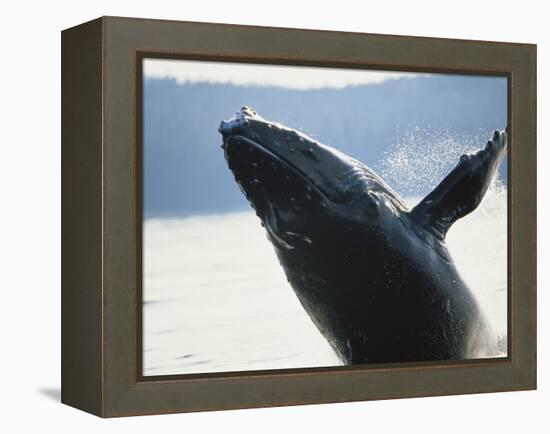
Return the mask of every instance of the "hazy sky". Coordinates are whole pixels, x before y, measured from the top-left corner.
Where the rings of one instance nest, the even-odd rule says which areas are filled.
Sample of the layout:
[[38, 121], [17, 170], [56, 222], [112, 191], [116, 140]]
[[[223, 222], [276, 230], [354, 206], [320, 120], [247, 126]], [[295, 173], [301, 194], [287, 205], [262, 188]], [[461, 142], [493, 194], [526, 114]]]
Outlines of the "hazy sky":
[[336, 88], [342, 88], [351, 85], [378, 83], [391, 79], [406, 77], [412, 77], [418, 74], [397, 72], [375, 71], [329, 68], [264, 65], [215, 62], [151, 59], [144, 59], [143, 67], [144, 77], [151, 77], [162, 78], [169, 77], [174, 78], [179, 82], [192, 82], [205, 81], [213, 83], [228, 83], [244, 85], [264, 85], [277, 86], [296, 89], [311, 89], [327, 87]]

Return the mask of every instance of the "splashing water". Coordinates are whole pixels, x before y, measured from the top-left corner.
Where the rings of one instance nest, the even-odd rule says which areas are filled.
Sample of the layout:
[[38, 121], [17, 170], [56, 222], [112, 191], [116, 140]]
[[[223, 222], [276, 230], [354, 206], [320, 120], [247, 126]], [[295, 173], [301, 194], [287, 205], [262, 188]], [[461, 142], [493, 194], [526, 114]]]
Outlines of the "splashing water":
[[461, 155], [467, 153], [474, 153], [483, 147], [490, 134], [482, 131], [475, 135], [458, 134], [452, 133], [447, 130], [436, 130], [416, 127], [407, 131], [393, 140], [388, 150], [384, 152], [382, 160], [378, 165], [382, 176], [395, 190], [405, 197], [423, 197], [433, 189], [452, 169], [458, 162]]

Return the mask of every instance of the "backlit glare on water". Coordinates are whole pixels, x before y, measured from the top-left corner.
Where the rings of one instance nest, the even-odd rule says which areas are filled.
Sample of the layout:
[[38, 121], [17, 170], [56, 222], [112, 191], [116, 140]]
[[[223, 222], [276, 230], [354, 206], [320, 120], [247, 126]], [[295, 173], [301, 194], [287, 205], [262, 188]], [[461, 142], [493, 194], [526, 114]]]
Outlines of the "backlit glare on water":
[[[340, 365], [339, 361], [300, 305], [255, 214], [247, 211], [220, 215], [174, 219], [151, 219], [144, 224], [144, 375], [153, 375], [326, 366]], [[474, 292], [499, 336], [504, 339], [506, 331], [506, 230], [505, 191], [493, 187], [480, 208], [454, 225], [448, 235], [448, 246], [462, 276]]]

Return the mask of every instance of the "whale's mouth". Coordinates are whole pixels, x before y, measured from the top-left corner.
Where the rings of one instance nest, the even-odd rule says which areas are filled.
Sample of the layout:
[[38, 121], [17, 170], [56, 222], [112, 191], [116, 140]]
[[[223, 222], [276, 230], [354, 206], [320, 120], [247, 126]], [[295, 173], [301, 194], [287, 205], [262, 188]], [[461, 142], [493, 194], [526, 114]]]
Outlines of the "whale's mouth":
[[[329, 200], [329, 196], [322, 186], [318, 185], [314, 179], [299, 167], [281, 155], [279, 155], [260, 143], [250, 138], [243, 135], [236, 134], [227, 136], [224, 140], [224, 145], [223, 143], [225, 157], [231, 170], [233, 170], [229, 153], [230, 146], [234, 146], [235, 141], [237, 146], [247, 146], [252, 147], [262, 153], [265, 158], [271, 159], [272, 168], [277, 166], [275, 165], [283, 166], [286, 170], [291, 172], [309, 186], [309, 191], [315, 191], [317, 195], [322, 196], [325, 200]], [[237, 182], [242, 181], [239, 177], [240, 173], [234, 171]]]

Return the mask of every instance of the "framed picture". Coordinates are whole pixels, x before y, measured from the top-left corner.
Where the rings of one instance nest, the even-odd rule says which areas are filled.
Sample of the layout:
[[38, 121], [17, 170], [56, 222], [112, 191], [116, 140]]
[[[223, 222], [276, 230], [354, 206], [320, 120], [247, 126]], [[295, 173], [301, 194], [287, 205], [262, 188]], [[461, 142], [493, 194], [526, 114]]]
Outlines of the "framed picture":
[[103, 417], [533, 389], [536, 384], [536, 55], [535, 45], [105, 17], [62, 31], [62, 402]]

